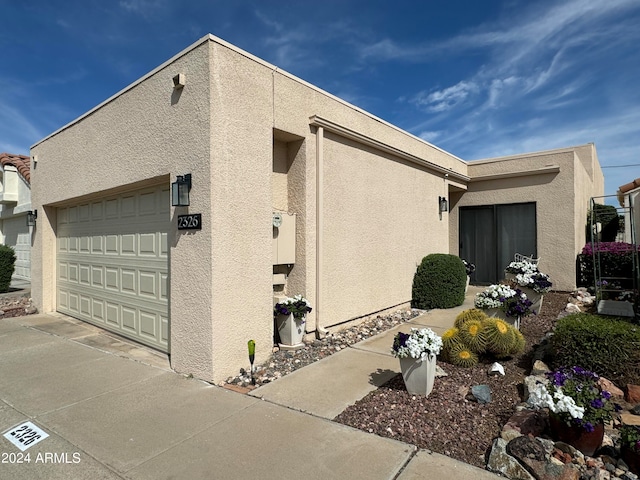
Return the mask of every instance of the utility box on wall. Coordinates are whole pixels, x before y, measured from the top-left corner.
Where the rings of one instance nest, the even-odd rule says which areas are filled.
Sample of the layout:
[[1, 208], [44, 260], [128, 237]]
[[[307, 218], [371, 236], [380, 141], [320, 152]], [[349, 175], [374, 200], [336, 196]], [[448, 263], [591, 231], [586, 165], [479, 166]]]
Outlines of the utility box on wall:
[[296, 214], [289, 214], [285, 212], [273, 212], [273, 265], [293, 265], [295, 261], [296, 222]]

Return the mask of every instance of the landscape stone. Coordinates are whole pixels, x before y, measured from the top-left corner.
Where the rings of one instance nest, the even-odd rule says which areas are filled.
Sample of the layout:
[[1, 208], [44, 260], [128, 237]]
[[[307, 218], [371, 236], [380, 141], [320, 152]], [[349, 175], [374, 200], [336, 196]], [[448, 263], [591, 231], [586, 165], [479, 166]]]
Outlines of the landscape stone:
[[621, 398], [624, 397], [624, 392], [619, 388], [615, 384], [609, 380], [603, 377], [598, 380], [598, 384], [602, 390], [605, 390], [612, 394], [612, 396]]
[[628, 384], [626, 388], [625, 400], [630, 403], [636, 404], [640, 403], [640, 385]]
[[630, 409], [629, 412], [634, 415], [640, 415], [640, 405], [636, 405], [636, 406]]
[[531, 373], [533, 375], [542, 375], [550, 371], [550, 369], [546, 363], [541, 360], [536, 360], [533, 365]]
[[500, 473], [508, 478], [512, 480], [536, 480], [516, 459], [509, 455], [506, 451], [507, 442], [503, 438], [498, 438], [494, 441], [487, 465], [487, 468], [492, 471]]
[[473, 396], [479, 403], [484, 404], [491, 402], [491, 391], [489, 385], [475, 385], [471, 387], [471, 392]]
[[445, 377], [449, 375], [437, 364], [436, 363], [435, 376], [436, 378]]
[[571, 313], [579, 313], [581, 312], [580, 308], [576, 305], [571, 303], [568, 303], [565, 309], [566, 312]]
[[507, 453], [517, 459], [538, 480], [579, 480], [580, 476], [580, 472], [578, 468], [572, 464], [556, 463], [547, 462], [545, 449], [541, 443], [535, 438], [527, 436], [523, 436], [510, 441], [506, 448]]
[[528, 401], [528, 399], [532, 390], [535, 389], [536, 384], [540, 383], [544, 384], [548, 384], [548, 379], [544, 376], [531, 375], [524, 378], [523, 382], [524, 386], [523, 392], [524, 396], [522, 397]]
[[[513, 436], [512, 439], [520, 435], [528, 435], [530, 434], [536, 437], [541, 436], [547, 426], [546, 416], [542, 414], [539, 410], [523, 410], [513, 414], [505, 425], [504, 429], [508, 429], [518, 433], [518, 435]], [[501, 434], [502, 438], [506, 439], [504, 435]]]

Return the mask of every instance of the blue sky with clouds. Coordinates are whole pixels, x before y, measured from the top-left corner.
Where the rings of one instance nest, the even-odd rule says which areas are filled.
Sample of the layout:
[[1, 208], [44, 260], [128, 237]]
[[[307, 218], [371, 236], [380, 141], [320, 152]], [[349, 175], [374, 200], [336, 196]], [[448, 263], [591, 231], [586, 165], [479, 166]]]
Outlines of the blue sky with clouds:
[[84, 113], [210, 32], [464, 159], [470, 160], [570, 146], [595, 142], [606, 180], [606, 194], [614, 194], [618, 187], [640, 176], [640, 166], [616, 167], [640, 164], [640, 0], [447, 0], [413, 1], [351, 0], [297, 1], [263, 0], [0, 0], [0, 17], [5, 27], [0, 43], [0, 152], [28, 154], [32, 144]]

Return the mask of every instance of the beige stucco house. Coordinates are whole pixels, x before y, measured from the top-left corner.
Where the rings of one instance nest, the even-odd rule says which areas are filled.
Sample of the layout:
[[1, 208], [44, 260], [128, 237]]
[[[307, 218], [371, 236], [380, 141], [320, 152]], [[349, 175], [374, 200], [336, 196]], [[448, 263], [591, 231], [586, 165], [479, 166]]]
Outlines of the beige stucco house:
[[13, 278], [17, 280], [30, 280], [30, 262], [31, 240], [30, 229], [27, 225], [27, 212], [31, 210], [30, 167], [30, 160], [28, 156], [6, 153], [0, 153], [0, 243], [11, 246], [15, 250], [16, 256], [15, 268]]
[[[273, 302], [282, 295], [304, 294], [315, 308], [307, 319], [306, 332], [319, 334], [372, 313], [409, 304], [415, 267], [429, 252], [473, 253], [476, 264], [493, 263], [493, 274], [500, 275], [498, 248], [530, 248], [559, 289], [573, 289], [575, 255], [584, 244], [584, 226], [589, 196], [602, 194], [603, 178], [593, 145], [469, 163], [293, 76], [213, 36], [206, 36], [133, 84], [33, 146], [33, 207], [39, 211], [32, 252], [32, 296], [42, 312], [58, 311], [90, 322], [169, 353], [173, 369], [219, 383], [248, 365], [247, 340], [256, 340], [256, 362], [266, 361], [274, 343]], [[191, 173], [190, 206], [171, 207], [171, 183]], [[485, 234], [480, 224], [503, 232], [492, 245], [460, 241]], [[201, 214], [200, 230], [178, 230], [178, 216]], [[524, 243], [505, 245], [508, 230], [515, 234], [525, 228]], [[501, 206], [524, 205], [522, 225], [518, 212], [502, 210]], [[449, 211], [439, 212], [439, 197], [449, 199]]]

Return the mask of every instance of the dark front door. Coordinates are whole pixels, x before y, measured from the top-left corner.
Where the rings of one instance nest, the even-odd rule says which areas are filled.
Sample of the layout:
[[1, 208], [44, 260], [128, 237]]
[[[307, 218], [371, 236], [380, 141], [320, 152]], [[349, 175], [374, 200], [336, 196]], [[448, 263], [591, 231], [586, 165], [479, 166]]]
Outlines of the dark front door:
[[471, 283], [480, 285], [496, 283], [504, 277], [504, 269], [514, 258], [514, 253], [537, 256], [536, 207], [535, 203], [524, 203], [522, 204], [494, 205], [460, 208], [460, 223], [459, 228], [460, 248], [459, 253], [460, 257], [476, 265], [476, 271], [471, 277]]

